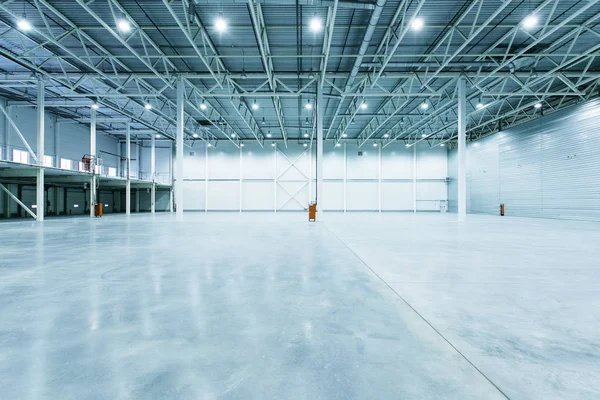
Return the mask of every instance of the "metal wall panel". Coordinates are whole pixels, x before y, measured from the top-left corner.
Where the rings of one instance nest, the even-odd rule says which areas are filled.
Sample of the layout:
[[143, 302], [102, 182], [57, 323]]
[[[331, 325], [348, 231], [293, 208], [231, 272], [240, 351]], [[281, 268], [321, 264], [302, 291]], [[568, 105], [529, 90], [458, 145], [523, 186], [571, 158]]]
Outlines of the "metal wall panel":
[[[316, 160], [314, 148], [310, 150], [299, 144], [291, 144], [286, 148], [282, 146], [260, 148], [256, 143], [247, 143], [242, 149], [240, 162], [240, 150], [228, 143], [220, 143], [217, 148], [208, 148], [208, 161], [205, 156], [205, 149], [201, 144], [185, 154], [185, 165], [184, 206], [185, 210], [239, 210], [241, 205], [241, 211], [261, 210], [302, 211], [315, 196]], [[403, 211], [414, 210], [413, 149], [405, 147], [403, 143], [395, 143], [385, 148], [366, 146], [359, 149], [355, 144], [347, 143], [339, 147], [326, 146], [324, 153], [324, 209], [330, 211]], [[416, 198], [419, 210], [440, 210], [440, 204], [445, 204], [447, 200], [446, 178], [447, 174], [447, 151], [443, 148], [431, 148], [426, 143], [417, 148], [417, 185]], [[242, 181], [240, 185], [240, 165]]]
[[[505, 203], [506, 215], [600, 221], [600, 141], [600, 99], [596, 99], [515, 127], [470, 144], [468, 148], [468, 198], [471, 202], [471, 212], [498, 214], [499, 203]], [[455, 211], [456, 150], [451, 150], [448, 159], [448, 168], [452, 179], [449, 189], [450, 209]]]

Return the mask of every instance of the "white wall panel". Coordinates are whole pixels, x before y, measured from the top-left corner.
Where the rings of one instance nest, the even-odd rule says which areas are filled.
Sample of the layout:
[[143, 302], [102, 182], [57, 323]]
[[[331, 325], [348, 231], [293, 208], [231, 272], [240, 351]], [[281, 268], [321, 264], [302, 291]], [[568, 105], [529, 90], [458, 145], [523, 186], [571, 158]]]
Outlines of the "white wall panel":
[[184, 181], [184, 210], [191, 211], [205, 211], [205, 182], [202, 180], [198, 181]]
[[205, 151], [204, 146], [195, 146], [194, 150], [185, 149], [184, 154], [184, 179], [204, 179], [206, 174]]
[[[347, 175], [348, 179], [378, 179], [378, 155], [379, 149], [366, 145], [359, 149], [355, 144], [347, 143]], [[335, 150], [343, 154], [343, 150], [341, 147]], [[362, 152], [363, 156], [358, 156], [358, 152]]]
[[[329, 145], [324, 146], [323, 159], [323, 179], [343, 179], [344, 175], [344, 151], [342, 147], [338, 148], [333, 148], [329, 142]], [[315, 159], [313, 156], [313, 162]]]
[[371, 182], [349, 181], [347, 184], [347, 211], [374, 211], [378, 210], [378, 187], [377, 182]]
[[269, 145], [267, 145], [262, 149], [258, 144], [250, 143], [243, 148], [243, 161], [244, 165], [242, 173], [244, 179], [275, 179], [275, 149]]
[[439, 146], [431, 148], [426, 144], [422, 144], [417, 147], [417, 179], [445, 179], [447, 176], [447, 151], [445, 147], [441, 147]]
[[326, 211], [343, 211], [344, 203], [344, 197], [343, 182], [339, 181], [325, 181], [323, 184], [323, 196], [324, 200], [323, 209]]
[[259, 210], [264, 211], [274, 211], [274, 186], [273, 182], [267, 181], [244, 181], [242, 185], [243, 197], [242, 206], [243, 210], [250, 211], [255, 211]]
[[388, 181], [382, 183], [382, 211], [406, 211], [413, 210], [413, 182], [402, 182]]
[[210, 181], [208, 185], [208, 210], [226, 211], [239, 211], [239, 181]]
[[413, 148], [407, 148], [402, 144], [393, 144], [382, 149], [382, 179], [412, 179], [413, 153]]
[[208, 149], [208, 173], [209, 179], [240, 179], [240, 160], [239, 149], [232, 145], [227, 144], [225, 145], [220, 145], [216, 148], [212, 147]]

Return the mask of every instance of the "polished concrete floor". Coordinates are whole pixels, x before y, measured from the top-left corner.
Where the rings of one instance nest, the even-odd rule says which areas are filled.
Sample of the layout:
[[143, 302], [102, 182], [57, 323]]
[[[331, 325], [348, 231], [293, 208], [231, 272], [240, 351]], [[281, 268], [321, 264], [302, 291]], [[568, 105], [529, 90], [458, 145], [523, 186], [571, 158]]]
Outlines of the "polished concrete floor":
[[304, 214], [189, 214], [179, 223], [173, 215], [109, 216], [94, 220], [83, 218], [47, 220], [43, 225], [25, 221], [0, 223], [0, 398], [7, 399], [445, 399], [600, 399], [600, 224], [576, 222], [473, 216], [464, 224], [457, 223], [453, 214], [328, 214], [325, 223], [307, 224]]

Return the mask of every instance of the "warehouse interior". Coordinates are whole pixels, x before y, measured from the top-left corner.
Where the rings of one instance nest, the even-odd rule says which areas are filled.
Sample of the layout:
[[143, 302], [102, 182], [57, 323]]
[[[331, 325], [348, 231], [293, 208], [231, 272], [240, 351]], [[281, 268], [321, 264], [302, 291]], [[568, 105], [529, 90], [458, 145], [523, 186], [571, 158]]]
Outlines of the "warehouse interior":
[[600, 399], [600, 273], [600, 6], [600, 0], [12, 0], [0, 2], [0, 387], [6, 399]]

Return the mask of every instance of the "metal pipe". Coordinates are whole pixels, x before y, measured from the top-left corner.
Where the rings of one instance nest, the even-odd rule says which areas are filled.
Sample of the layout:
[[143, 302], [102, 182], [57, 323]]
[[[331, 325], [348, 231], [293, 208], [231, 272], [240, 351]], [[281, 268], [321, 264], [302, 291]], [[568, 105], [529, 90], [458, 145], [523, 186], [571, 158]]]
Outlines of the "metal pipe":
[[379, 20], [387, 0], [377, 0], [375, 7], [371, 15], [367, 29], [365, 32], [359, 51], [346, 84], [346, 90], [351, 86], [355, 79], [362, 63], [363, 58], [367, 51], [371, 40], [373, 35], [375, 31], [376, 26]]

